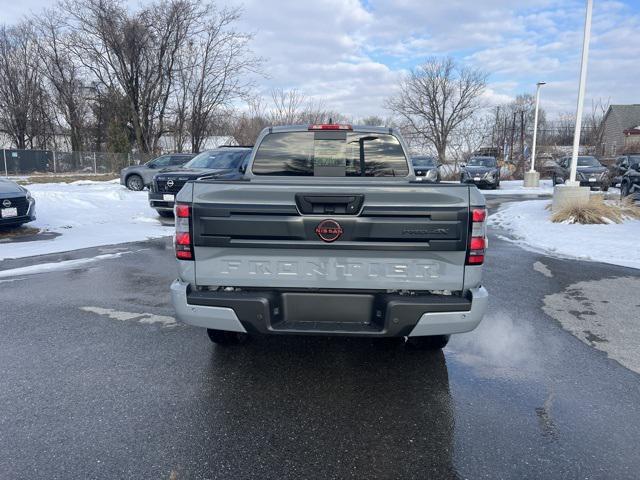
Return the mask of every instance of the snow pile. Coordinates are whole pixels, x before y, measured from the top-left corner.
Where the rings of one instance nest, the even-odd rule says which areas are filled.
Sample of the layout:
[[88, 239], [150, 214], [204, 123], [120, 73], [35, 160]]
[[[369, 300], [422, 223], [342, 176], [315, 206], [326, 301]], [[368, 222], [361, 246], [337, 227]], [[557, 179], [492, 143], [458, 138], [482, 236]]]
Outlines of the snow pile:
[[120, 185], [118, 179], [107, 182], [84, 180], [67, 184], [63, 183], [36, 184], [26, 185], [36, 201], [36, 212], [37, 220], [26, 225], [30, 227], [61, 234], [51, 240], [42, 240], [0, 243], [0, 260], [7, 258], [15, 258], [54, 253], [92, 247], [137, 241], [172, 235], [173, 227], [163, 226], [159, 220], [157, 213], [148, 206], [147, 191], [133, 192]]
[[553, 195], [553, 187], [552, 180], [540, 180], [540, 184], [539, 188], [525, 188], [522, 180], [501, 180], [499, 189], [493, 190], [482, 190], [482, 193], [486, 195]]
[[506, 230], [518, 244], [535, 251], [554, 255], [560, 257], [601, 262], [640, 269], [640, 249], [637, 245], [637, 240], [640, 236], [640, 220], [628, 220], [620, 224], [586, 225], [550, 222], [551, 212], [545, 208], [550, 202], [546, 200], [531, 200], [506, 204], [496, 213], [490, 216], [488, 222], [494, 228]]

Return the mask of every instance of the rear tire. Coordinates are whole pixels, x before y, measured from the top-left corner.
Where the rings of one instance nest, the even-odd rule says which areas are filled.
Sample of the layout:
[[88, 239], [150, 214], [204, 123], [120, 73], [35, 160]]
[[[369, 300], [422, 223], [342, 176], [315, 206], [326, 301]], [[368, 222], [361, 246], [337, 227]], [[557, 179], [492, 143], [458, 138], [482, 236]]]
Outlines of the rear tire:
[[158, 210], [158, 214], [162, 217], [168, 218], [173, 217], [173, 212], [169, 211], [162, 210]]
[[408, 337], [406, 344], [411, 348], [422, 350], [438, 350], [442, 349], [447, 345], [451, 335], [437, 335], [433, 336]]
[[144, 183], [141, 176], [140, 176], [136, 174], [131, 174], [126, 180], [126, 184], [127, 188], [133, 191], [140, 191], [144, 189]]
[[216, 344], [221, 345], [238, 345], [246, 342], [249, 336], [245, 333], [219, 330], [211, 329], [207, 329], [207, 333], [211, 341]]

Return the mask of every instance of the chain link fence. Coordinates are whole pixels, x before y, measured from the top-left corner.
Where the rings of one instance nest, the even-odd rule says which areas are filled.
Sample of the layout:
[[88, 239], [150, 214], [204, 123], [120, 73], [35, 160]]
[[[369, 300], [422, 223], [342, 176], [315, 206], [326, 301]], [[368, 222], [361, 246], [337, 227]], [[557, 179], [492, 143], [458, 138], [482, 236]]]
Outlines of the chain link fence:
[[144, 163], [156, 157], [154, 154], [134, 153], [82, 152], [67, 152], [51, 150], [35, 150], [3, 149], [0, 153], [0, 168], [5, 175], [62, 174], [119, 174], [120, 170], [126, 166]]

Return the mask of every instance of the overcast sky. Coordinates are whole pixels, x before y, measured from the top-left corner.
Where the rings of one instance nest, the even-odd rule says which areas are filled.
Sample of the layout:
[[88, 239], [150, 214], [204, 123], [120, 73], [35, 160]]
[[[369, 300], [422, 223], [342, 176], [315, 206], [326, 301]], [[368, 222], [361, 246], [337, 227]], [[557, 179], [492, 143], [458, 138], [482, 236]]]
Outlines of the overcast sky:
[[[487, 98], [492, 103], [507, 101], [519, 93], [534, 92], [536, 80], [549, 82], [543, 91], [542, 106], [551, 113], [575, 112], [585, 8], [585, 0], [309, 0], [228, 0], [229, 4], [243, 6], [242, 28], [256, 34], [252, 46], [255, 53], [265, 59], [264, 71], [269, 76], [259, 80], [260, 89], [267, 93], [272, 87], [297, 88], [309, 96], [325, 100], [326, 105], [349, 116], [384, 115], [383, 101], [396, 87], [399, 76], [431, 55], [452, 55], [462, 62], [482, 68], [490, 74]], [[640, 0], [595, 1], [592, 42], [587, 90], [587, 102], [594, 98], [602, 98], [613, 103], [640, 103]], [[12, 23], [31, 10], [35, 11], [51, 2], [40, 0], [0, 1], [1, 19]]]

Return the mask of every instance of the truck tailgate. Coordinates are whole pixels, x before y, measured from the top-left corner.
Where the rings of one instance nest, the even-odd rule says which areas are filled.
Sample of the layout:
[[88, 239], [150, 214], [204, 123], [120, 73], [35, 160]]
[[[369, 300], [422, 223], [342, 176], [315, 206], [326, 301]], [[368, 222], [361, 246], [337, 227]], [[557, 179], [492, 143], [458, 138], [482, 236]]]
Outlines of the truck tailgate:
[[461, 290], [463, 286], [469, 221], [469, 187], [465, 185], [426, 185], [418, 183], [342, 183], [230, 182], [200, 181], [193, 184], [192, 213], [196, 284], [200, 286], [388, 290]]

